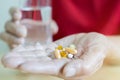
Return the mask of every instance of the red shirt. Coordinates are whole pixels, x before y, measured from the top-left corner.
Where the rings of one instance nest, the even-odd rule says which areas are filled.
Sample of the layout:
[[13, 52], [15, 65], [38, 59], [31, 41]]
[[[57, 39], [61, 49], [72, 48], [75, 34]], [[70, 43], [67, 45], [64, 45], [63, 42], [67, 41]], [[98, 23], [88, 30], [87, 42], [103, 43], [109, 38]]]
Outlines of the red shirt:
[[[120, 0], [52, 0], [53, 14], [53, 19], [57, 22], [59, 27], [59, 31], [57, 35], [54, 36], [54, 39], [58, 39], [68, 35], [77, 33], [86, 32], [97, 32], [102, 33], [106, 35], [118, 34], [120, 31]], [[34, 3], [37, 0], [33, 0]]]
[[57, 39], [71, 34], [83, 32], [97, 32], [102, 33], [106, 35], [118, 34], [120, 31], [120, 0], [53, 0], [53, 4], [52, 2], [53, 8], [53, 19], [57, 22], [59, 27], [59, 31], [58, 34], [53, 37], [56, 39]]

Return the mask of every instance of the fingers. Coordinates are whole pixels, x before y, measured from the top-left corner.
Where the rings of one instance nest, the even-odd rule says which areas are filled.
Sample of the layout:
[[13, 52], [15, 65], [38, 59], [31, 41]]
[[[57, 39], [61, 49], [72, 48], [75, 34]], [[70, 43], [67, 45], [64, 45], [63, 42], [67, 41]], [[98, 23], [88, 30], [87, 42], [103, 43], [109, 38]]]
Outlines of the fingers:
[[98, 33], [92, 32], [87, 34], [86, 34], [79, 38], [78, 37], [79, 40], [76, 46], [77, 46], [77, 49], [80, 54], [81, 50], [83, 55], [85, 53], [83, 52], [89, 51], [94, 52], [97, 51], [95, 52], [102, 51], [106, 53], [104, 54], [105, 56], [107, 52], [106, 52], [108, 47], [108, 42], [107, 38], [103, 35]]
[[17, 21], [21, 20], [22, 17], [22, 13], [19, 8], [15, 7], [11, 7], [9, 11], [10, 14], [12, 18], [12, 21], [16, 21], [19, 20]]
[[50, 75], [59, 75], [61, 71], [64, 66], [69, 60], [65, 59], [59, 59], [61, 60], [56, 60], [46, 61], [42, 61], [42, 60], [38, 62], [30, 61], [32, 62], [27, 62], [23, 64], [19, 67], [20, 70], [31, 73], [36, 73]]
[[54, 20], [52, 21], [51, 21], [50, 25], [52, 33], [55, 34], [57, 34], [59, 29], [57, 24]]
[[8, 33], [4, 32], [0, 34], [1, 39], [6, 42], [12, 47], [14, 47], [14, 45], [18, 45], [24, 43], [24, 38], [18, 38]]
[[[41, 22], [42, 21], [37, 21], [30, 19], [23, 19], [22, 21], [21, 19], [21, 24], [26, 25], [35, 26], [45, 26], [45, 23]], [[30, 26], [26, 26], [28, 27]]]
[[87, 43], [85, 47], [84, 45], [84, 51], [85, 49], [84, 53], [80, 58], [83, 60], [84, 64], [83, 69], [84, 67], [83, 71], [84, 69], [84, 74], [88, 74], [87, 73], [91, 74], [97, 71], [101, 66], [105, 57], [106, 57], [107, 50], [108, 48], [107, 49], [108, 42], [107, 38], [103, 35], [98, 33], [90, 33], [86, 35], [86, 39], [84, 39], [84, 44]]
[[19, 25], [21, 24], [17, 25], [16, 23], [9, 21], [7, 23], [6, 21], [5, 27], [6, 31], [13, 35], [17, 37], [23, 37], [23, 38], [27, 36], [27, 30], [25, 26], [23, 25]]
[[27, 30], [25, 26], [21, 24], [20, 23], [21, 17], [22, 19], [22, 14], [20, 10], [18, 8], [14, 7], [10, 8], [10, 11], [9, 11], [12, 18], [10, 21], [6, 22], [5, 27], [6, 31], [18, 37], [26, 37], [27, 33]]
[[[49, 23], [45, 23], [41, 21], [37, 21], [30, 19], [24, 19], [20, 22], [25, 25], [36, 26], [40, 26], [43, 27], [47, 25]], [[58, 31], [58, 26], [56, 22], [52, 20], [50, 23], [51, 30], [53, 34], [56, 34]], [[30, 26], [26, 26], [28, 27]]]
[[[82, 38], [80, 42], [83, 46], [84, 48], [84, 52], [86, 52], [82, 55], [84, 56], [81, 56], [81, 58], [84, 58], [85, 55], [86, 58], [86, 54], [89, 55], [93, 54], [92, 55], [92, 56], [96, 54], [100, 54], [101, 52], [101, 57], [105, 57], [106, 55], [107, 50], [108, 46], [108, 42], [107, 38], [103, 35], [98, 33], [91, 33], [87, 34], [86, 36], [84, 36], [83, 40]], [[82, 40], [82, 43], [81, 42]], [[79, 45], [80, 45], [80, 44], [79, 43]], [[84, 44], [85, 45], [83, 45], [83, 44]]]
[[22, 15], [21, 11], [17, 8], [15, 7], [10, 8], [10, 11], [9, 11], [12, 18], [12, 19], [6, 22], [5, 27], [6, 31], [18, 37], [26, 37], [27, 33], [27, 30], [25, 26], [20, 23], [20, 21], [22, 17]]
[[12, 7], [10, 10], [10, 12], [12, 19], [6, 22], [5, 27], [6, 32], [2, 33], [1, 36], [2, 39], [7, 42], [10, 47], [13, 48], [19, 45], [20, 43], [21, 45], [24, 41], [23, 37], [24, 39], [27, 35], [27, 28], [26, 30], [25, 26], [24, 26], [19, 23], [19, 19], [20, 20], [22, 16], [21, 17], [21, 13], [19, 9], [15, 8]]
[[[80, 42], [79, 40], [79, 44], [80, 44], [84, 47], [88, 49], [89, 49], [95, 46], [97, 47], [97, 45], [100, 50], [102, 47], [105, 51], [107, 46], [108, 46], [108, 42], [107, 38], [103, 35], [98, 33], [92, 32], [90, 33], [89, 33], [83, 36], [83, 38], [81, 38]], [[85, 44], [86, 44], [86, 45], [85, 46]], [[101, 48], [100, 47], [101, 45]]]
[[[85, 53], [81, 56], [81, 58], [84, 62], [84, 73], [88, 74], [87, 73], [87, 72], [92, 73], [93, 73], [98, 70], [101, 66], [105, 57], [107, 52], [108, 42], [107, 38], [103, 35], [98, 33], [90, 33], [86, 35], [87, 39], [85, 39], [84, 43], [88, 43], [87, 44], [86, 48], [84, 45], [85, 50], [86, 49]], [[90, 67], [87, 67], [88, 66]]]
[[3, 40], [7, 42], [10, 48], [14, 48], [18, 46], [20, 44], [24, 43], [24, 39], [27, 35], [27, 28], [26, 30], [25, 26], [21, 25], [17, 25], [13, 22], [9, 21], [7, 23], [6, 21], [5, 28], [6, 32], [2, 33], [1, 35]]
[[16, 51], [14, 50], [4, 56], [2, 59], [2, 63], [3, 63], [5, 67], [14, 68], [19, 68], [17, 67], [26, 62], [33, 61], [42, 61], [40, 60], [44, 61], [48, 61], [49, 60], [50, 62], [51, 58], [49, 57], [47, 57], [45, 52], [40, 50], [34, 51], [36, 50], [28, 51], [17, 51], [19, 50]]
[[[103, 57], [101, 60], [101, 55], [93, 55], [91, 56], [86, 56], [87, 59], [86, 60], [84, 59], [85, 60], [79, 59], [77, 59], [70, 62], [65, 66], [63, 70], [63, 76], [64, 74], [65, 78], [67, 78], [70, 79], [68, 78], [73, 79], [71, 78], [76, 79], [78, 79], [76, 78], [81, 79], [83, 77], [88, 76], [94, 73], [102, 66], [103, 62]], [[89, 54], [91, 54], [90, 52]]]
[[20, 65], [26, 61], [17, 53], [8, 53], [10, 54], [6, 54], [2, 59], [2, 63], [5, 67], [14, 68], [14, 69], [18, 67]]
[[[93, 73], [98, 70], [101, 66], [106, 55], [107, 45], [107, 41], [106, 37], [100, 34], [96, 33], [90, 33], [85, 35], [80, 39], [80, 43], [79, 41], [78, 45], [82, 45], [84, 51], [82, 55], [79, 57], [80, 59], [73, 60], [73, 61], [69, 63], [65, 66], [63, 74], [67, 77], [69, 78], [72, 77], [70, 78], [78, 77], [87, 76]], [[82, 47], [77, 47], [80, 48]]]
[[63, 70], [63, 74], [66, 78], [70, 78], [74, 77], [79, 74], [80, 77], [81, 73], [79, 72], [82, 72], [82, 62], [79, 58], [78, 60], [74, 60], [70, 62], [65, 66]]

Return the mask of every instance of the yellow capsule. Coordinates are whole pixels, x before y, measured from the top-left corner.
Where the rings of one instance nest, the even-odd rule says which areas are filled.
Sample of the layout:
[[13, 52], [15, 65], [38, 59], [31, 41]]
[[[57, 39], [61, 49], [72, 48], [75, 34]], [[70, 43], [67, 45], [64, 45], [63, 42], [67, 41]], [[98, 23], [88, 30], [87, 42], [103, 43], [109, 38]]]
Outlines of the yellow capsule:
[[62, 50], [64, 48], [60, 45], [55, 49]]
[[61, 51], [60, 53], [61, 57], [66, 58], [67, 57], [67, 53], [65, 51]]
[[77, 54], [77, 50], [73, 48], [67, 48], [69, 47], [65, 48], [65, 51], [72, 54]]
[[60, 59], [61, 58], [60, 51], [57, 49], [56, 48], [54, 54], [57, 59]]

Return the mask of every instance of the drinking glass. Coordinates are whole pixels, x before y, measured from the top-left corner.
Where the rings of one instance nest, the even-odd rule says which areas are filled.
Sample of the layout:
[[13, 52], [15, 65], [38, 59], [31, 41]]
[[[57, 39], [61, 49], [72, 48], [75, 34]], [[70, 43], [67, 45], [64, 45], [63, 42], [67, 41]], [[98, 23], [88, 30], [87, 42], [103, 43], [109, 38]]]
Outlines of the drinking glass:
[[20, 5], [20, 9], [22, 12], [22, 19], [27, 19], [36, 21], [37, 23], [42, 22], [46, 24], [43, 26], [37, 25], [33, 25], [25, 24], [25, 25], [27, 28], [28, 33], [27, 31], [27, 37], [25, 39], [25, 43], [23, 44], [28, 45], [33, 45], [37, 43], [41, 44], [42, 45], [46, 45], [52, 42], [52, 33], [50, 27], [50, 22], [52, 18], [52, 13], [51, 0], [19, 0], [19, 5], [20, 3], [19, 7]]

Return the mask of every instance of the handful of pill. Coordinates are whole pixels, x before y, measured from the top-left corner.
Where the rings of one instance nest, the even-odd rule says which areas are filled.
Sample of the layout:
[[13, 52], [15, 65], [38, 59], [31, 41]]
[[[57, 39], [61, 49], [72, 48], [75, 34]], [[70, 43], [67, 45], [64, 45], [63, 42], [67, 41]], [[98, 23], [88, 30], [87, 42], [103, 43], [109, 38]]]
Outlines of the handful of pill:
[[59, 59], [64, 58], [70, 58], [70, 59], [74, 58], [74, 55], [78, 53], [77, 52], [75, 45], [72, 44], [68, 47], [64, 47], [66, 48], [62, 47], [64, 46], [58, 45], [58, 47], [56, 47], [54, 52], [55, 58]]

